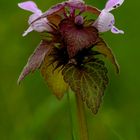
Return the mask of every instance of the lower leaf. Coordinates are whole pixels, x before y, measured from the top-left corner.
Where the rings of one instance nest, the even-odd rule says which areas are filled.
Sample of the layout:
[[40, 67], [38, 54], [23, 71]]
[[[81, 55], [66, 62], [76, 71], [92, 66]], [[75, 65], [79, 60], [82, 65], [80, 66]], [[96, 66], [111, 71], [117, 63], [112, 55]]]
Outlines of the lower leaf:
[[56, 69], [55, 70], [56, 63], [54, 63], [50, 65], [49, 62], [49, 60], [50, 62], [49, 57], [46, 57], [43, 64], [42, 65], [40, 69], [41, 73], [45, 80], [48, 86], [52, 91], [55, 96], [59, 99], [60, 99], [65, 95], [63, 94], [67, 91], [68, 87], [68, 86], [63, 79], [63, 78], [62, 74], [61, 69], [60, 67]]
[[97, 113], [100, 106], [102, 99], [103, 94], [104, 96], [104, 91], [108, 83], [107, 70], [104, 64], [104, 62], [96, 59], [94, 59], [94, 61], [87, 62], [79, 66], [72, 64], [70, 64], [66, 65], [62, 72], [64, 76], [64, 80], [68, 83], [71, 88], [76, 94], [80, 94], [81, 97], [83, 101], [85, 101], [89, 109], [90, 108], [95, 115]]

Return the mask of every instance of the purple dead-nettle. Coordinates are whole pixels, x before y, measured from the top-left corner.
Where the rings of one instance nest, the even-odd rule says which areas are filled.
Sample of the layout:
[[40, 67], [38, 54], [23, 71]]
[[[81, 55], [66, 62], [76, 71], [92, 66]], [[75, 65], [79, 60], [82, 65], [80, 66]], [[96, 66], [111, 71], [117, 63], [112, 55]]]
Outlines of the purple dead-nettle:
[[[102, 97], [106, 88], [108, 84], [107, 70], [101, 56], [102, 55], [109, 59], [115, 67], [118, 74], [119, 70], [119, 66], [112, 51], [101, 37], [100, 32], [105, 32], [110, 30], [114, 33], [123, 33], [123, 31], [119, 30], [114, 26], [115, 22], [114, 17], [110, 12], [112, 10], [116, 8], [122, 4], [124, 0], [108, 0], [108, 1], [104, 9], [101, 12], [98, 8], [85, 4], [84, 0], [70, 0], [55, 5], [43, 13], [38, 8], [34, 2], [30, 1], [20, 3], [18, 6], [23, 9], [33, 12], [28, 21], [30, 26], [24, 34], [24, 36], [28, 33], [34, 30], [40, 33], [42, 38], [41, 42], [35, 50], [28, 60], [28, 62], [21, 73], [19, 77], [18, 82], [19, 83], [29, 74], [33, 72], [38, 68], [50, 88], [57, 98], [61, 99], [70, 87], [75, 94], [79, 94], [82, 100], [87, 104], [88, 108], [90, 108], [94, 114], [96, 114], [102, 101]], [[96, 15], [98, 19], [88, 19], [88, 14], [86, 17], [82, 14], [88, 12]]]

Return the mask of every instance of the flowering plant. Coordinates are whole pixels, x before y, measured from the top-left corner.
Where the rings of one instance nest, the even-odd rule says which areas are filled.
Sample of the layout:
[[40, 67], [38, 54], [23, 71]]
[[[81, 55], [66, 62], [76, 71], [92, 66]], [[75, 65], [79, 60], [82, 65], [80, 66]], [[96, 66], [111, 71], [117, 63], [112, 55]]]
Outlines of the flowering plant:
[[[23, 36], [34, 30], [43, 34], [42, 40], [34, 52], [30, 57], [20, 76], [19, 75], [18, 83], [20, 83], [28, 74], [33, 72], [37, 69], [39, 69], [42, 75], [52, 91], [56, 96], [57, 98], [61, 99], [66, 91], [70, 88], [83, 100], [92, 111], [95, 115], [98, 111], [99, 107], [101, 103], [102, 97], [107, 86], [108, 82], [107, 69], [105, 66], [104, 61], [99, 57], [102, 55], [109, 59], [112, 62], [116, 69], [117, 73], [119, 72], [119, 66], [112, 51], [101, 37], [101, 33], [111, 30], [112, 33], [119, 34], [125, 33], [114, 26], [115, 22], [115, 17], [109, 12], [114, 9], [122, 5], [124, 0], [108, 0], [103, 10], [100, 10], [92, 6], [88, 5], [82, 0], [69, 0], [64, 2], [57, 4], [49, 9], [43, 13], [42, 12], [33, 1], [30, 1], [19, 3], [18, 6], [23, 9], [29, 11], [33, 13], [29, 18], [28, 22], [30, 27], [24, 32]], [[92, 13], [97, 16], [97, 19], [90, 20], [82, 14], [86, 12]]]

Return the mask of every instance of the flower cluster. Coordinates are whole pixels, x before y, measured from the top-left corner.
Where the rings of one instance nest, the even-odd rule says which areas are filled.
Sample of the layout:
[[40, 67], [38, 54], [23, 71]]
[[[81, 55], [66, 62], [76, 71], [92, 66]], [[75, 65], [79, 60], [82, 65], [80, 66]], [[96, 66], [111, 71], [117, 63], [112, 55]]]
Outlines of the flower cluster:
[[[68, 89], [70, 87], [76, 94], [80, 94], [82, 99], [86, 102], [88, 107], [94, 112], [92, 113], [97, 113], [104, 91], [108, 83], [107, 70], [105, 66], [103, 61], [98, 58], [99, 55], [102, 55], [106, 57], [113, 63], [116, 68], [116, 71], [119, 72], [119, 67], [115, 58], [111, 50], [100, 36], [100, 32], [101, 33], [111, 30], [112, 33], [119, 34], [125, 33], [114, 26], [115, 22], [115, 17], [109, 12], [114, 9], [122, 5], [124, 0], [108, 0], [103, 10], [100, 10], [95, 7], [88, 5], [82, 0], [69, 0], [58, 4], [52, 7], [43, 13], [37, 6], [33, 1], [30, 1], [19, 3], [18, 6], [23, 9], [29, 11], [33, 13], [29, 18], [28, 22], [30, 27], [24, 32], [23, 36], [27, 35], [29, 32], [34, 31], [40, 32], [43, 36], [41, 42], [30, 57], [19, 78], [17, 83], [20, 83], [24, 78], [25, 76], [39, 68], [42, 74], [45, 79], [55, 95], [60, 99]], [[97, 19], [88, 20], [84, 15], [85, 11], [97, 16]]]

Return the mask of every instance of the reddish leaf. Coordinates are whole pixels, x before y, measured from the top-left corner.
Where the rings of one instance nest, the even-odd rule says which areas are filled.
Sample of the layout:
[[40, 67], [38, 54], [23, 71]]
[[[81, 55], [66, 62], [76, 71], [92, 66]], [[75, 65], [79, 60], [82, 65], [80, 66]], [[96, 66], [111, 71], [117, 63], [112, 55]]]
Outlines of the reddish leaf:
[[46, 54], [50, 52], [51, 48], [50, 46], [47, 46], [47, 42], [45, 41], [41, 41], [41, 42], [38, 47], [37, 47], [33, 53], [29, 58], [27, 63], [23, 69], [20, 75], [18, 80], [18, 84], [20, 84], [20, 83], [26, 76], [32, 72], [33, 72], [38, 68], [39, 68], [43, 61], [45, 56], [46, 56]]
[[65, 19], [67, 20], [63, 20], [60, 25], [60, 31], [62, 36], [63, 36], [65, 43], [67, 47], [68, 53], [70, 58], [74, 57], [78, 52], [79, 51], [83, 49], [83, 48], [87, 48], [90, 47], [95, 44], [98, 38], [98, 31], [93, 27], [89, 26], [85, 27], [84, 24], [82, 27], [80, 26], [75, 25], [74, 21], [69, 19]]
[[95, 7], [87, 5], [86, 7], [86, 11], [94, 14], [98, 16], [100, 15], [101, 11]]

